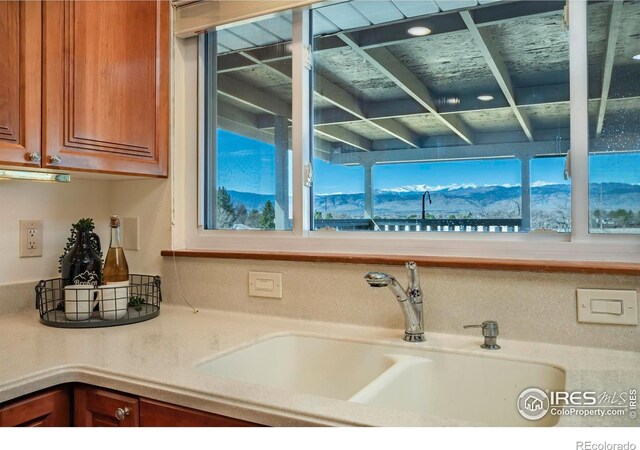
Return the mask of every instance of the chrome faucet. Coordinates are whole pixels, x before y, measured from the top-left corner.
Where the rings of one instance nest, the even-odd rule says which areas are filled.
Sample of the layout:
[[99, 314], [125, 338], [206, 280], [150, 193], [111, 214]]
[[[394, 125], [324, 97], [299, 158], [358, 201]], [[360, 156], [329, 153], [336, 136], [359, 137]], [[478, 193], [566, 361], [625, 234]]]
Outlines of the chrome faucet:
[[396, 298], [402, 310], [405, 320], [405, 333], [404, 340], [410, 342], [421, 342], [425, 341], [424, 332], [423, 305], [423, 298], [416, 262], [406, 262], [405, 267], [407, 267], [409, 283], [406, 290], [401, 287], [396, 278], [385, 273], [377, 272], [370, 272], [364, 275], [365, 279], [371, 287], [388, 287]]

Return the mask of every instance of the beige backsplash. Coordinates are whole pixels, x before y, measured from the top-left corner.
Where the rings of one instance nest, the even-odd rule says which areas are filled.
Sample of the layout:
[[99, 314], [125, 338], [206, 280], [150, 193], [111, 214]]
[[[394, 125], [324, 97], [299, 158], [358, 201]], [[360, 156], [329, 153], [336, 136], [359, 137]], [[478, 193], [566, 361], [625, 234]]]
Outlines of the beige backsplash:
[[[391, 328], [397, 328], [400, 339], [403, 322], [400, 310], [388, 289], [370, 289], [361, 276], [371, 270], [393, 273], [404, 285], [406, 276], [401, 266], [372, 266], [349, 264], [190, 258], [179, 258], [165, 257], [163, 272], [163, 295], [165, 303], [183, 304], [176, 280], [177, 271], [182, 292], [197, 307], [312, 320]], [[640, 327], [577, 323], [575, 288], [639, 289], [640, 277], [572, 274], [546, 274], [523, 272], [430, 268], [421, 269], [421, 278], [425, 299], [425, 326], [427, 331], [460, 334], [479, 334], [478, 330], [463, 330], [462, 325], [490, 319], [499, 321], [501, 337], [508, 339], [610, 348], [640, 352]], [[283, 273], [283, 300], [248, 297], [248, 274], [250, 270]]]
[[35, 307], [35, 287], [38, 282], [34, 280], [35, 281], [7, 284], [0, 284], [0, 315], [18, 313], [32, 308], [34, 314], [34, 318], [38, 317]]
[[[361, 277], [369, 270], [385, 271], [395, 275], [404, 285], [406, 276], [401, 266], [371, 266], [350, 264], [187, 258], [177, 258], [175, 268], [172, 257], [165, 257], [163, 271], [163, 299], [166, 304], [184, 305], [176, 280], [177, 271], [182, 292], [196, 307], [302, 319], [398, 329], [398, 338], [402, 336], [403, 318], [389, 290], [369, 288]], [[608, 348], [640, 352], [640, 327], [590, 324], [579, 324], [576, 319], [575, 288], [592, 288], [639, 289], [640, 277], [600, 275], [563, 274], [430, 268], [422, 267], [420, 271], [425, 298], [425, 324], [427, 331], [461, 334], [479, 334], [478, 330], [463, 330], [462, 325], [490, 319], [499, 321], [501, 338]], [[0, 315], [32, 309], [36, 319], [34, 287], [37, 281], [0, 285]], [[283, 300], [248, 297], [248, 274], [250, 270], [283, 273]]]

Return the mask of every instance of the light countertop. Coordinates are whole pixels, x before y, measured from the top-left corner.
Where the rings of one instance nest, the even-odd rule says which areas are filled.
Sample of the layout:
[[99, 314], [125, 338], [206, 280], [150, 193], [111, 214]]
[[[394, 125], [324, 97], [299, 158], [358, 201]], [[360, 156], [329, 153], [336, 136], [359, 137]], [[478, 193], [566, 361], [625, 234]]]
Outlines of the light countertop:
[[[62, 383], [82, 382], [262, 424], [278, 426], [329, 425], [428, 426], [466, 425], [459, 421], [380, 408], [218, 378], [194, 369], [197, 365], [219, 354], [271, 335], [294, 333], [368, 341], [386, 344], [450, 351], [461, 354], [487, 355], [480, 347], [481, 336], [462, 336], [427, 333], [427, 342], [418, 344], [403, 343], [401, 330], [355, 326], [208, 310], [201, 310], [196, 315], [188, 308], [164, 305], [159, 317], [142, 323], [116, 327], [85, 329], [59, 329], [41, 325], [36, 311], [0, 316], [0, 402]], [[490, 357], [547, 363], [566, 370], [566, 389], [613, 393], [640, 388], [640, 353], [505, 340], [500, 340], [502, 349]], [[640, 419], [632, 420], [627, 417], [590, 417], [566, 416], [560, 418], [559, 425], [610, 426], [640, 426]]]

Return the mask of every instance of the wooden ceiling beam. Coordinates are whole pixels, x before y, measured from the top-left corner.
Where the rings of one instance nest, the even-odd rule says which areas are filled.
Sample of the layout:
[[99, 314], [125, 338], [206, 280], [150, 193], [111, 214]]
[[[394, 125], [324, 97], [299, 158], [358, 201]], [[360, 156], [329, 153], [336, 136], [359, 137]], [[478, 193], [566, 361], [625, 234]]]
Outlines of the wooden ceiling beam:
[[611, 6], [610, 16], [608, 24], [608, 29], [606, 49], [602, 81], [602, 85], [599, 108], [598, 112], [596, 130], [596, 136], [599, 137], [602, 135], [611, 81], [613, 70], [613, 65], [615, 58], [616, 46], [619, 33], [619, 25], [622, 15], [622, 10], [623, 0], [614, 0]]
[[[326, 78], [319, 74], [315, 74], [315, 95], [316, 95], [348, 113], [358, 120], [366, 122], [385, 132], [391, 136], [400, 140], [412, 147], [416, 148], [420, 147], [420, 137], [404, 125], [395, 119], [381, 120], [369, 120], [362, 108], [362, 103], [360, 99]], [[291, 71], [289, 62], [280, 61], [280, 62], [265, 65], [277, 71], [282, 75], [290, 77]]]
[[462, 139], [469, 144], [473, 144], [473, 139], [471, 130], [457, 117], [445, 117], [440, 114], [436, 106], [436, 103], [428, 87], [423, 84], [411, 71], [386, 48], [376, 48], [367, 50], [360, 47], [355, 39], [352, 35], [344, 34], [340, 34], [339, 37], [348, 44], [350, 48], [366, 61], [391, 80], [406, 93], [433, 115]]
[[507, 67], [488, 29], [479, 29], [468, 11], [461, 11], [460, 14], [472, 37], [494, 76], [513, 112], [529, 141], [533, 141], [533, 129], [529, 118], [527, 114], [519, 109], [516, 103], [515, 92]]

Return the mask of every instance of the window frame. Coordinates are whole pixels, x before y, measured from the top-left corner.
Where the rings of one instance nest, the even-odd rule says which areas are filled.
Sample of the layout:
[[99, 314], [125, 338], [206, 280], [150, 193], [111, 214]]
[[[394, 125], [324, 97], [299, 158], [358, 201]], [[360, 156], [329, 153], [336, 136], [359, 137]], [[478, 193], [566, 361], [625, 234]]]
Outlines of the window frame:
[[[174, 210], [174, 219], [180, 225], [177, 242], [180, 247], [191, 249], [277, 252], [281, 251], [352, 254], [386, 254], [418, 255], [566, 260], [577, 261], [592, 260], [630, 262], [640, 262], [640, 241], [639, 236], [589, 233], [589, 171], [588, 98], [587, 3], [580, 0], [570, 0], [569, 14], [570, 90], [571, 184], [571, 233], [458, 233], [452, 232], [418, 233], [392, 232], [377, 233], [356, 231], [340, 232], [314, 231], [310, 229], [312, 217], [311, 188], [305, 185], [303, 177], [311, 158], [312, 120], [311, 107], [312, 71], [305, 67], [307, 52], [311, 52], [310, 8], [293, 9], [292, 68], [292, 116], [298, 118], [292, 125], [293, 213], [293, 225], [291, 231], [221, 230], [208, 230], [204, 228], [204, 172], [206, 168], [204, 133], [204, 35], [198, 36], [197, 59], [185, 52], [174, 61], [186, 84], [196, 81], [196, 89], [185, 88], [184, 105], [178, 105], [177, 112], [184, 106], [186, 112], [197, 113], [197, 148], [192, 148], [195, 141], [187, 137], [196, 127], [184, 125], [184, 222], [175, 219], [181, 215]], [[197, 81], [189, 68], [197, 63]]]

